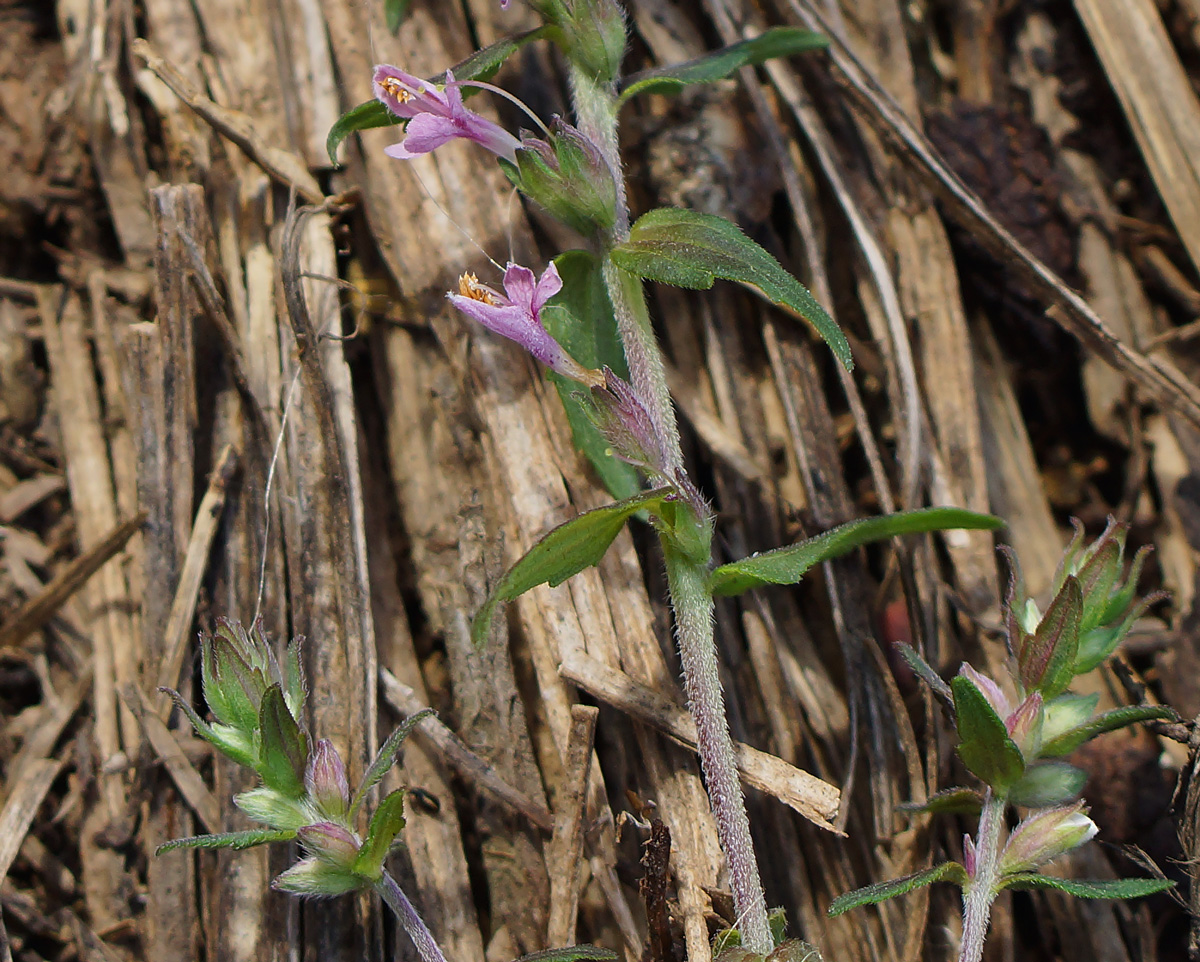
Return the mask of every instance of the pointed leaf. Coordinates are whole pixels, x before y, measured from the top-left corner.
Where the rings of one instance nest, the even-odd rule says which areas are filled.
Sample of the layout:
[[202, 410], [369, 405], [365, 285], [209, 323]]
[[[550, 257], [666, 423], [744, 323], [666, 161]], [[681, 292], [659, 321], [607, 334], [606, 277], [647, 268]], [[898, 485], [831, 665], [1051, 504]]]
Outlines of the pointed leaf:
[[966, 872], [961, 864], [951, 861], [917, 873], [900, 878], [873, 884], [838, 897], [830, 905], [827, 913], [831, 918], [852, 909], [865, 905], [876, 904], [938, 881], [950, 881], [961, 886], [967, 882]]
[[363, 778], [362, 782], [351, 803], [349, 816], [352, 820], [368, 793], [384, 776], [390, 770], [403, 743], [418, 723], [425, 718], [437, 714], [431, 709], [427, 708], [410, 716], [394, 731], [381, 748]]
[[845, 554], [857, 547], [894, 536], [948, 529], [994, 529], [1002, 526], [1002, 521], [996, 517], [955, 508], [935, 507], [852, 521], [796, 544], [755, 555], [718, 567], [710, 575], [710, 587], [715, 595], [734, 595], [768, 584], [795, 584], [814, 565]]
[[950, 687], [910, 644], [899, 642], [894, 646], [897, 651], [916, 675], [922, 680], [940, 697], [948, 704], [952, 702], [952, 696]]
[[587, 944], [580, 944], [562, 948], [554, 948], [532, 953], [519, 958], [514, 962], [611, 962], [619, 957], [616, 953], [604, 948]]
[[[477, 51], [450, 68], [456, 81], [486, 81], [491, 79], [508, 58], [529, 43], [547, 36], [553, 31], [551, 27], [544, 25], [526, 32], [504, 37]], [[436, 83], [444, 83], [447, 75], [443, 73], [432, 79]], [[473, 89], [468, 87], [462, 90], [464, 97], [469, 96]]]
[[293, 831], [257, 830], [205, 835], [176, 839], [159, 846], [155, 851], [156, 856], [169, 851], [188, 848], [211, 849], [228, 848], [238, 851], [259, 845], [293, 840], [297, 834]]
[[[600, 369], [606, 366], [622, 378], [628, 378], [627, 366], [598, 258], [586, 251], [569, 251], [555, 258], [554, 262], [563, 281], [563, 289], [543, 307], [540, 316], [546, 330], [570, 356], [587, 368]], [[637, 469], [613, 456], [607, 442], [587, 413], [579, 397], [582, 387], [576, 382], [551, 372], [549, 377], [556, 387], [571, 426], [574, 444], [591, 462], [610, 494], [619, 499], [634, 496], [641, 487]]]
[[998, 791], [1003, 792], [1023, 775], [1025, 764], [1020, 750], [1008, 735], [1005, 725], [979, 688], [964, 675], [959, 675], [951, 681], [956, 713], [956, 722], [960, 738], [958, 753], [966, 765], [975, 775]]
[[645, 213], [632, 227], [629, 237], [610, 252], [614, 264], [634, 275], [672, 285], [696, 289], [710, 289], [717, 277], [753, 286], [774, 303], [785, 305], [811, 323], [847, 370], [853, 366], [849, 345], [840, 329], [801, 283], [782, 267], [773, 256], [743, 233], [739, 227], [724, 218], [689, 210], [662, 208]]
[[354, 863], [353, 871], [374, 881], [378, 880], [382, 874], [384, 862], [395, 838], [405, 825], [403, 810], [404, 790], [400, 789], [391, 793], [383, 799], [372, 817], [366, 838]]
[[1052, 889], [1062, 891], [1079, 898], [1098, 899], [1126, 899], [1143, 897], [1165, 891], [1173, 887], [1176, 883], [1165, 879], [1135, 878], [1091, 880], [1066, 879], [1041, 875], [1036, 873], [1023, 873], [1005, 878], [1000, 885], [1001, 889], [1027, 890], [1032, 889]]
[[233, 724], [234, 717], [230, 706], [217, 681], [214, 650], [214, 638], [210, 635], [201, 634], [201, 667], [202, 693], [212, 715], [220, 722], [228, 725]]
[[670, 492], [665, 487], [642, 493], [614, 504], [586, 512], [552, 530], [530, 549], [500, 580], [472, 622], [471, 637], [477, 648], [485, 643], [497, 603], [513, 600], [536, 586], [547, 583], [554, 587], [583, 570], [598, 563], [629, 517], [643, 509], [654, 509]]
[[260, 757], [257, 769], [265, 785], [291, 798], [299, 798], [305, 794], [303, 780], [307, 763], [307, 741], [288, 709], [280, 687], [276, 684], [269, 687], [263, 697], [259, 718], [260, 742]]
[[828, 39], [814, 32], [794, 27], [774, 27], [756, 37], [736, 43], [704, 56], [687, 62], [654, 69], [630, 77], [618, 103], [623, 103], [635, 95], [648, 92], [661, 93], [673, 93], [685, 85], [715, 82], [731, 75], [741, 67], [758, 65], [769, 59], [825, 48], [829, 45]]
[[337, 150], [340, 145], [349, 135], [358, 131], [403, 124], [406, 120], [395, 115], [380, 100], [372, 99], [356, 106], [342, 115], [331, 127], [326, 140], [326, 149], [333, 166], [340, 166], [337, 156]]
[[288, 645], [285, 654], [282, 673], [283, 689], [287, 706], [295, 718], [301, 717], [308, 690], [302, 662], [302, 653], [305, 637], [298, 634]]
[[978, 814], [982, 807], [982, 795], [977, 791], [963, 787], [956, 787], [943, 790], [931, 796], [923, 804], [907, 803], [899, 805], [898, 809], [907, 814]]
[[253, 768], [256, 760], [247, 745], [236, 744], [226, 738], [201, 718], [179, 693], [171, 689], [161, 688], [159, 690], [169, 695], [179, 709], [183, 712], [198, 735], [207, 741], [232, 760], [238, 764]]
[[1039, 623], [1036, 633], [1027, 638], [1018, 656], [1020, 681], [1027, 690], [1039, 690], [1047, 700], [1066, 690], [1074, 675], [1073, 667], [1079, 643], [1079, 627], [1082, 614], [1083, 597], [1078, 579], [1069, 575]]
[[263, 684], [263, 677], [243, 657], [233, 645], [219, 639], [214, 642], [214, 682], [224, 699], [230, 714], [229, 726], [251, 733], [256, 728], [259, 714], [257, 696]]
[[1155, 719], [1170, 720], [1176, 717], [1175, 712], [1167, 706], [1128, 706], [1103, 713], [1085, 724], [1064, 733], [1042, 746], [1041, 753], [1042, 757], [1054, 757], [1064, 755], [1069, 753], [1084, 743], [1101, 734], [1140, 722]]

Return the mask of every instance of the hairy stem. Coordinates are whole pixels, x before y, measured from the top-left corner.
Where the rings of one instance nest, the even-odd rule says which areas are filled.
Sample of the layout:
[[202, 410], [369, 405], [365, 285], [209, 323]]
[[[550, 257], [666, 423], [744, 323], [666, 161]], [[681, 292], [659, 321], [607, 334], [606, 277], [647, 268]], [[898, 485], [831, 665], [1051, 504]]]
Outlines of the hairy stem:
[[446, 962], [445, 957], [425, 923], [396, 881], [392, 878], [388, 872], [384, 871], [380, 880], [375, 883], [375, 890], [391, 909], [409, 936], [424, 962]]
[[766, 906], [725, 712], [713, 634], [712, 597], [707, 584], [707, 567], [685, 558], [664, 542], [667, 572], [689, 708], [696, 724], [699, 753], [722, 848], [726, 855], [743, 947], [765, 955], [773, 949], [767, 918]]
[[975, 870], [963, 897], [963, 935], [959, 962], [980, 962], [989, 925], [991, 906], [994, 900], [1006, 800], [1004, 796], [997, 796], [988, 788], [981, 813], [978, 833], [975, 843]]

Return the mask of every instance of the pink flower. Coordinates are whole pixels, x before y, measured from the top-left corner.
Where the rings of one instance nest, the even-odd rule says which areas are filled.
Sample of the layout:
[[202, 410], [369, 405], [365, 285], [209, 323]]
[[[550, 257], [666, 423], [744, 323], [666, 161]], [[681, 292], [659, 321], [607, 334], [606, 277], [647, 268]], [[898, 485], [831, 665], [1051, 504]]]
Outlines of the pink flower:
[[601, 372], [586, 368], [569, 355], [546, 331], [540, 319], [540, 313], [547, 301], [562, 289], [562, 280], [555, 265], [551, 263], [536, 284], [533, 270], [509, 262], [503, 280], [505, 295], [479, 282], [473, 273], [464, 273], [459, 280], [459, 293], [447, 293], [448, 297], [455, 307], [490, 330], [514, 341], [525, 349], [536, 359], [561, 375], [591, 387], [602, 387], [606, 382]]
[[447, 82], [440, 87], [389, 65], [377, 65], [373, 80], [374, 95], [395, 115], [408, 120], [405, 139], [401, 143], [385, 148], [385, 154], [400, 159], [409, 159], [427, 153], [457, 137], [471, 140], [499, 156], [514, 162], [520, 141], [497, 124], [464, 107], [460, 83], [454, 81], [452, 72], [446, 71]]

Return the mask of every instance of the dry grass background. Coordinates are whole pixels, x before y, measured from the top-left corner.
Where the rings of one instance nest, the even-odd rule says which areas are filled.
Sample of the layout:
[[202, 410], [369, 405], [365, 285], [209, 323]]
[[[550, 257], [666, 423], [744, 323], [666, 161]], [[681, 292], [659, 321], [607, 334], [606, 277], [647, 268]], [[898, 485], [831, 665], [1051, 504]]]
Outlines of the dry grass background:
[[[150, 854], [170, 836], [242, 827], [227, 800], [245, 781], [170, 717], [158, 684], [192, 686], [195, 631], [216, 616], [262, 617], [272, 638], [306, 635], [313, 732], [332, 739], [356, 769], [402, 714], [429, 703], [441, 716], [408, 746], [394, 782], [419, 789], [396, 867], [454, 962], [501, 962], [564, 940], [590, 940], [655, 960], [705, 959], [707, 934], [727, 909], [713, 827], [687, 737], [655, 548], [643, 530], [621, 536], [598, 570], [522, 598], [484, 654], [471, 652], [466, 624], [501, 571], [547, 529], [606, 496], [572, 448], [557, 399], [527, 358], [449, 313], [442, 294], [461, 270], [488, 271], [483, 253], [535, 263], [577, 242], [515, 199], [491, 159], [458, 144], [406, 166], [381, 154], [391, 132], [367, 132], [332, 171], [322, 141], [340, 112], [365, 99], [376, 60], [429, 76], [503, 34], [534, 25], [531, 12], [485, 0], [418, 0], [394, 38], [376, 0], [3, 0], [0, 4], [0, 605], [3, 920], [13, 960], [219, 960], [411, 958], [369, 899], [302, 905], [268, 891], [287, 853]], [[717, 539], [723, 560], [776, 545], [863, 514], [939, 502], [1000, 513], [1033, 592], [1047, 587], [1073, 513], [1094, 530], [1113, 512], [1158, 549], [1146, 586], [1166, 585], [1175, 599], [1132, 637], [1124, 656], [1134, 678], [1189, 719], [1200, 713], [1194, 605], [1200, 530], [1200, 399], [1194, 338], [1200, 333], [1200, 7], [1195, 0], [913, 0], [631, 0], [632, 68], [685, 59], [779, 23], [811, 26], [835, 37], [831, 51], [627, 110], [623, 131], [635, 208], [677, 203], [731, 216], [804, 278], [852, 336], [858, 367], [846, 377], [795, 320], [726, 284], [703, 296], [660, 287], [653, 294], [696, 474], [722, 514]], [[745, 743], [752, 815], [770, 897], [832, 962], [953, 957], [955, 898], [940, 888], [828, 922], [823, 909], [835, 894], [957, 851], [962, 827], [907, 818], [896, 807], [957, 779], [943, 716], [894, 661], [886, 643], [909, 635], [943, 668], [1002, 657], [995, 633], [1002, 580], [991, 534], [958, 533], [894, 545], [827, 566], [798, 589], [757, 593], [719, 606], [719, 633], [735, 735]], [[988, 959], [1182, 960], [1190, 940], [1186, 911], [1168, 899], [1114, 906], [1043, 894], [999, 902]], [[1109, 737], [1084, 759], [1104, 835], [1143, 850], [1186, 885], [1199, 793], [1170, 794], [1188, 747], [1144, 733]], [[643, 830], [630, 815], [659, 817], [671, 833], [668, 937], [650, 940], [640, 888]], [[565, 111], [560, 63], [540, 48], [515, 58], [500, 80], [544, 116]], [[1091, 875], [1141, 871], [1115, 848], [1092, 846], [1062, 870]], [[581, 703], [601, 706], [592, 749]], [[1099, 682], [1106, 699], [1129, 698], [1111, 674]]]

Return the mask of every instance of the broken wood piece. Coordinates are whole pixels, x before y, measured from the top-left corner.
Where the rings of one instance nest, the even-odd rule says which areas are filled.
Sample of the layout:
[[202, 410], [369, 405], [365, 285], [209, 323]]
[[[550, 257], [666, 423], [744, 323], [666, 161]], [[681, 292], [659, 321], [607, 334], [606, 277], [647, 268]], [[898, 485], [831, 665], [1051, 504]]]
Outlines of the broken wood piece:
[[[696, 751], [696, 734], [694, 722], [683, 707], [581, 652], [568, 651], [559, 667], [562, 676], [595, 697], [660, 730], [692, 750]], [[734, 742], [738, 768], [745, 783], [778, 799], [821, 828], [837, 832], [832, 823], [838, 812], [841, 795], [836, 787], [774, 756], [739, 742]]]
[[[454, 732], [434, 716], [423, 719], [414, 730], [414, 734], [429, 743], [446, 762], [462, 776], [482, 790], [521, 813], [539, 828], [551, 832], [554, 827], [554, 818], [546, 808], [500, 778], [485, 760], [470, 750]], [[412, 689], [402, 683], [386, 668], [381, 668], [379, 674], [383, 699], [398, 713], [408, 716], [429, 707], [420, 703]]]
[[120, 687], [119, 693], [170, 776], [206, 831], [213, 834], [221, 831], [220, 805], [189, 760], [173, 734], [159, 718], [140, 689], [132, 685]]
[[555, 805], [555, 825], [548, 852], [548, 869], [550, 877], [550, 899], [546, 944], [551, 947], [572, 945], [576, 940], [576, 926], [579, 904], [579, 883], [583, 860], [587, 793], [595, 731], [599, 710], [593, 706], [573, 705], [571, 709], [571, 726], [565, 761], [566, 776]]
[[51, 495], [66, 489], [66, 480], [60, 475], [40, 474], [27, 479], [0, 496], [0, 522], [9, 523]]
[[[219, 527], [229, 485], [238, 467], [238, 453], [231, 443], [223, 449], [211, 474], [208, 487], [197, 510], [178, 583], [163, 638], [165, 654], [157, 676], [156, 688], [174, 688], [178, 686], [198, 597], [213, 540]], [[164, 721], [172, 709], [168, 703], [157, 714]]]
[[6, 787], [6, 801], [0, 815], [0, 880], [5, 877], [51, 785], [63, 767], [63, 760], [42, 758], [31, 762], [20, 771], [20, 780], [10, 778]]
[[61, 605], [107, 562], [120, 552], [145, 521], [145, 513], [139, 514], [119, 524], [102, 540], [66, 565], [36, 597], [28, 599], [0, 629], [0, 649], [18, 644], [31, 634], [47, 624]]

